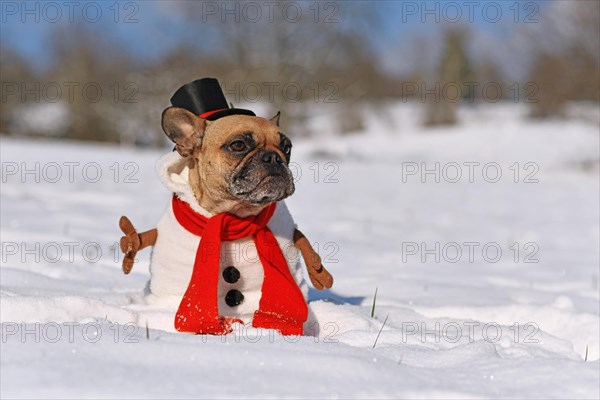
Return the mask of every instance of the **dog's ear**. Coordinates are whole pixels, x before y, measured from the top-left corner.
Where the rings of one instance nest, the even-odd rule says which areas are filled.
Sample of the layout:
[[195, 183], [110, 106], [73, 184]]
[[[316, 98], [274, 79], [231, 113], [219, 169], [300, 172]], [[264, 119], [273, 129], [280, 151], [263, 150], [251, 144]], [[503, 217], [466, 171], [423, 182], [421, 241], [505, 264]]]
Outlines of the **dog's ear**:
[[161, 122], [162, 127], [165, 133], [176, 145], [176, 149], [179, 154], [184, 157], [190, 156], [196, 148], [201, 146], [205, 130], [207, 125], [207, 121], [194, 115], [194, 114], [184, 109], [176, 107], [169, 107], [163, 111]]
[[270, 122], [274, 123], [275, 125], [279, 127], [279, 122], [281, 113], [279, 110], [276, 115], [270, 119]]

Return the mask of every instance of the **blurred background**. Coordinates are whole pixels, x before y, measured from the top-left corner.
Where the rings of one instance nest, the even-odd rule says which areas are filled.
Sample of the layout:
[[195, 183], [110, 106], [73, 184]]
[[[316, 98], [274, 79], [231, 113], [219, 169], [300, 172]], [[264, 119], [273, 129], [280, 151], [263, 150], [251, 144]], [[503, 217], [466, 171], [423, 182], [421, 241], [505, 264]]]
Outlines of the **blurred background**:
[[417, 124], [426, 132], [431, 126], [461, 124], [460, 110], [484, 105], [515, 104], [531, 119], [580, 119], [597, 125], [599, 121], [600, 2], [569, 0], [561, 1], [436, 2], [432, 1], [360, 2], [210, 2], [167, 1], [137, 2], [2, 2], [1, 53], [2, 108], [0, 114], [0, 133], [7, 135], [102, 141], [153, 147], [166, 145], [159, 118], [178, 86], [204, 76], [218, 77], [230, 103], [255, 109], [266, 117], [281, 109], [289, 134], [296, 137], [356, 133], [366, 129], [365, 115], [377, 115], [393, 131], [400, 131], [391, 104], [412, 103]]

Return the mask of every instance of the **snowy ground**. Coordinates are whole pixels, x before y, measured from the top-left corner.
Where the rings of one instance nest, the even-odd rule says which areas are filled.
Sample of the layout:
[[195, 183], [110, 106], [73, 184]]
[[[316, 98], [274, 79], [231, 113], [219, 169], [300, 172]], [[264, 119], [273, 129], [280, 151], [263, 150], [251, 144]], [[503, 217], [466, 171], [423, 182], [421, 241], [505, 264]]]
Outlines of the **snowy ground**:
[[[161, 152], [88, 144], [1, 139], [2, 179], [1, 202], [1, 397], [79, 398], [84, 397], [216, 397], [553, 398], [598, 398], [600, 381], [599, 311], [599, 138], [597, 125], [572, 121], [534, 123], [523, 120], [519, 106], [464, 109], [462, 126], [420, 132], [415, 108], [399, 104], [386, 115], [372, 114], [365, 134], [295, 142], [293, 157], [298, 189], [288, 204], [300, 227], [317, 247], [336, 280], [332, 291], [311, 292], [311, 321], [321, 329], [319, 335], [294, 338], [248, 329], [226, 337], [204, 337], [173, 333], [172, 322], [141, 296], [148, 277], [149, 251], [142, 253], [131, 275], [123, 276], [112, 246], [119, 237], [118, 217], [126, 213], [139, 229], [153, 228], [170, 196], [155, 177], [154, 164]], [[375, 288], [378, 292], [374, 318], [370, 317]], [[434, 170], [439, 167], [439, 184], [434, 173], [422, 175], [423, 170]], [[384, 319], [388, 318], [374, 349], [375, 341]]]

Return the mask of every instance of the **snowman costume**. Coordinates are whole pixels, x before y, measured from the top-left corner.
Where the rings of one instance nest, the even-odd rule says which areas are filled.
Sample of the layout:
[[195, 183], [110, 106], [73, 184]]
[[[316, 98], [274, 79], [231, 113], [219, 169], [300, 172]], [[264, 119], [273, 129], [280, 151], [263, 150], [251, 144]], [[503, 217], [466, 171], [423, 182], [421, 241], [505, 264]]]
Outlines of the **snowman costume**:
[[[221, 240], [218, 270], [217, 301], [218, 315], [245, 324], [253, 324], [253, 319], [260, 307], [265, 271], [252, 236], [230, 241]], [[182, 299], [190, 286], [198, 250], [203, 237], [191, 233], [176, 218], [173, 202], [170, 202], [157, 225], [158, 234], [151, 257], [150, 272], [151, 276], [148, 286], [149, 295], [156, 299], [166, 299], [168, 303], [182, 303], [180, 307], [184, 306]], [[268, 219], [267, 227], [272, 233], [284, 257], [290, 274], [301, 293], [306, 305], [308, 298], [308, 289], [299, 260], [299, 253], [292, 241], [296, 225], [284, 202], [276, 202], [274, 214]], [[160, 158], [156, 166], [159, 177], [165, 187], [194, 212], [209, 219], [214, 216], [198, 204], [189, 183], [189, 170], [188, 160], [174, 151]], [[226, 328], [222, 333], [227, 333], [232, 330]]]

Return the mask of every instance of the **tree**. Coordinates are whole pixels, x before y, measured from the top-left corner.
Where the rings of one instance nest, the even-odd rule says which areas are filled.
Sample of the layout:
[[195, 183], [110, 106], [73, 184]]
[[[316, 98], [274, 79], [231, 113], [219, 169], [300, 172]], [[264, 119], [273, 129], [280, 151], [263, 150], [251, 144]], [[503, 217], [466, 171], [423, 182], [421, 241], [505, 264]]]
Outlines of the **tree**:
[[582, 100], [599, 102], [600, 98], [600, 23], [600, 3], [595, 1], [553, 2], [540, 18], [540, 23], [530, 35], [537, 49], [534, 55], [534, 60], [529, 76], [529, 81], [535, 83], [539, 92], [530, 107], [530, 116], [536, 118], [560, 117], [565, 115], [565, 107], [568, 102]]
[[0, 111], [0, 133], [7, 133], [11, 131], [11, 128], [14, 124], [15, 111], [22, 105], [22, 99], [19, 88], [22, 82], [32, 82], [34, 74], [28, 66], [27, 62], [19, 56], [17, 52], [8, 45], [2, 45], [0, 48], [0, 60], [1, 66], [0, 81], [2, 88], [2, 95]]
[[[464, 89], [468, 86], [463, 85], [469, 81], [473, 81], [473, 74], [468, 56], [466, 52], [466, 41], [467, 35], [465, 31], [454, 29], [446, 31], [445, 40], [445, 46], [442, 58], [438, 68], [437, 77], [435, 84], [430, 86], [439, 88], [439, 98], [431, 96], [427, 96], [427, 107], [425, 124], [429, 126], [438, 125], [453, 124], [457, 122], [456, 111], [457, 102], [462, 98], [474, 95]], [[456, 94], [456, 90], [461, 91]]]

